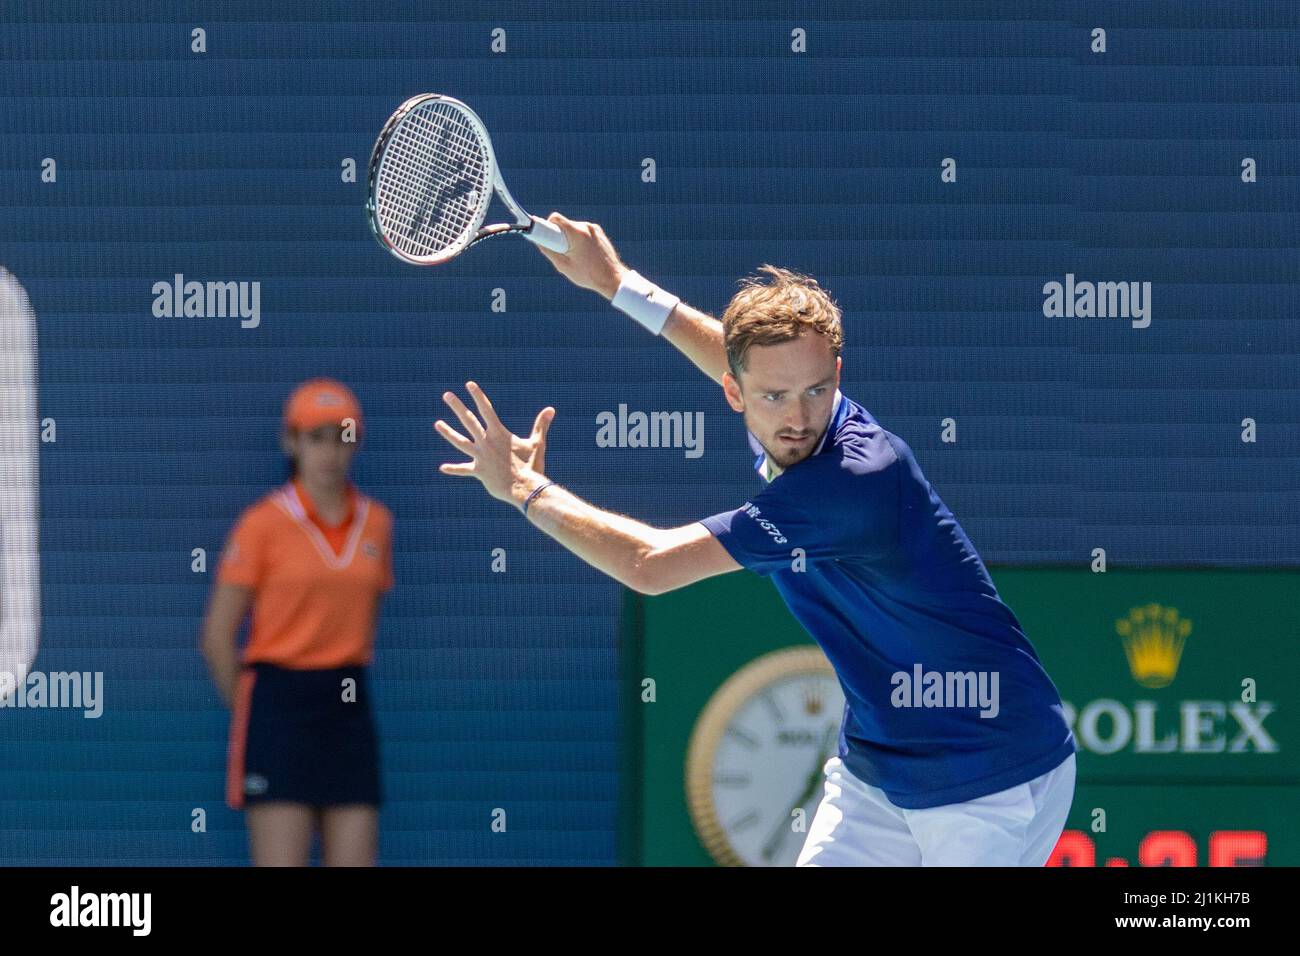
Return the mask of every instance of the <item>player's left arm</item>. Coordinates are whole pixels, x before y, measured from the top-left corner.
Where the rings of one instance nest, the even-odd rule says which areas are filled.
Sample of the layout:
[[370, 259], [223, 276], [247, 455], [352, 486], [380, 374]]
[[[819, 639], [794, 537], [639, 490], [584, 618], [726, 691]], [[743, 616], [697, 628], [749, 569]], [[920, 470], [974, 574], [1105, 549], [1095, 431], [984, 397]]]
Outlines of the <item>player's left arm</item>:
[[[661, 529], [594, 506], [554, 483], [533, 500], [528, 509], [528, 520], [584, 561], [640, 593], [656, 596], [741, 567], [703, 525], [697, 522], [676, 528]], [[539, 477], [522, 485], [516, 499], [519, 505], [532, 488], [547, 481]]]
[[512, 435], [501, 423], [485, 393], [471, 381], [466, 386], [476, 404], [481, 421], [451, 392], [444, 393], [444, 400], [454, 410], [469, 435], [463, 435], [440, 420], [434, 426], [446, 440], [473, 460], [461, 463], [444, 463], [439, 469], [445, 474], [477, 477], [491, 495], [522, 510], [527, 500], [527, 519], [589, 565], [643, 594], [660, 594], [712, 576], [740, 569], [739, 565], [704, 526], [698, 523], [665, 530], [597, 507], [547, 479], [539, 467], [544, 461], [546, 432], [555, 414], [550, 406], [539, 413], [529, 439]]

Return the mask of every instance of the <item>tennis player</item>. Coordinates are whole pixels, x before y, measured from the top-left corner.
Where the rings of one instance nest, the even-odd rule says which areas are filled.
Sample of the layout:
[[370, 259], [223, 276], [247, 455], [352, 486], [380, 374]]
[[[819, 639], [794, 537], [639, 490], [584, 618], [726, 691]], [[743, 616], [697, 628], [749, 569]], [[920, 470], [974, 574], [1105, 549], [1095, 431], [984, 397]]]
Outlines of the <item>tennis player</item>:
[[436, 430], [471, 461], [441, 465], [444, 474], [476, 477], [490, 494], [519, 508], [528, 520], [589, 564], [639, 592], [654, 595], [744, 567], [771, 579], [795, 616], [824, 650], [846, 693], [838, 753], [825, 763], [824, 794], [797, 862], [801, 865], [1043, 866], [1063, 830], [1075, 787], [1075, 742], [1058, 693], [966, 534], [924, 476], [909, 446], [839, 390], [843, 336], [840, 309], [813, 279], [768, 266], [769, 283], [750, 279], [731, 301], [719, 323], [625, 267], [599, 225], [551, 214], [571, 247], [565, 255], [541, 250], [558, 271], [580, 287], [595, 290], [652, 332], [665, 337], [722, 387], [729, 406], [744, 417], [763, 487], [740, 507], [680, 527], [661, 529], [597, 508], [550, 480], [539, 466], [554, 408], [543, 408], [526, 440], [508, 433], [480, 387], [468, 382], [477, 417], [451, 391], [443, 395], [468, 434], [439, 421]]
[[[391, 545], [392, 515], [385, 506], [361, 493], [347, 477], [363, 424], [360, 405], [348, 387], [332, 379], [315, 379], [300, 385], [284, 406], [282, 445], [291, 462], [291, 479], [243, 511], [225, 546], [203, 630], [203, 649], [217, 687], [232, 710], [227, 773], [227, 803], [234, 809], [246, 809], [254, 865], [308, 865], [313, 834], [319, 833], [324, 865], [373, 865], [377, 855], [378, 813], [381, 795], [377, 742], [367, 678], [381, 596], [392, 588]], [[251, 630], [241, 658], [236, 648], [239, 625], [251, 607]]]

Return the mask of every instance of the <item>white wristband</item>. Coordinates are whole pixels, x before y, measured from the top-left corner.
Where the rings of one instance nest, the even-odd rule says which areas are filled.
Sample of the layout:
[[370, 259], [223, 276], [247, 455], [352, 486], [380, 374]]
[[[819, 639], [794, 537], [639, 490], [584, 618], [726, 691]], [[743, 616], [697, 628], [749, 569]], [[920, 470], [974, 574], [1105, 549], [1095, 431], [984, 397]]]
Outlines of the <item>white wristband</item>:
[[636, 272], [629, 270], [623, 276], [617, 291], [611, 302], [613, 306], [631, 317], [655, 335], [660, 334], [669, 316], [680, 301], [680, 298], [653, 284]]

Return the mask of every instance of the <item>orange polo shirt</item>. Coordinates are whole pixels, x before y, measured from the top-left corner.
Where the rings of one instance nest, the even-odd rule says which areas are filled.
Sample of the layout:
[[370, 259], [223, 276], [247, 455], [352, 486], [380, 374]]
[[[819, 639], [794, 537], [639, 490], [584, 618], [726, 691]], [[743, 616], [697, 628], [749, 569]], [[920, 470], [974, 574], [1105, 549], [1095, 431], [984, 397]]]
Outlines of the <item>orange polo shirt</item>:
[[369, 664], [372, 658], [376, 604], [380, 595], [393, 587], [391, 544], [392, 514], [384, 505], [360, 493], [350, 482], [347, 487], [348, 515], [341, 524], [332, 527], [324, 524], [301, 481], [295, 478], [244, 510], [229, 537], [219, 564], [218, 581], [248, 588], [253, 592], [251, 629], [242, 659], [245, 664], [264, 662], [291, 669], [320, 669]]

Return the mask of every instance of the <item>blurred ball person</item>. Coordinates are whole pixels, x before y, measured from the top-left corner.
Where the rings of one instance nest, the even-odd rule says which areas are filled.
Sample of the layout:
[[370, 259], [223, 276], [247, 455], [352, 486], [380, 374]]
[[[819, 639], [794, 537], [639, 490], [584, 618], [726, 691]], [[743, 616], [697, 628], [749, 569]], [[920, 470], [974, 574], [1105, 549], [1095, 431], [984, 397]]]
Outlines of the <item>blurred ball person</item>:
[[[377, 739], [367, 677], [381, 597], [392, 588], [391, 511], [355, 488], [347, 476], [362, 428], [361, 407], [348, 387], [327, 378], [302, 383], [285, 404], [281, 446], [292, 462], [290, 480], [243, 511], [225, 546], [203, 627], [202, 648], [217, 687], [232, 710], [227, 773], [227, 802], [233, 809], [246, 809], [254, 865], [307, 865], [314, 833], [319, 832], [324, 865], [373, 865], [376, 861], [381, 794]], [[251, 628], [241, 659], [236, 647], [238, 627], [251, 606]]]
[[25, 682], [38, 645], [40, 614], [38, 528], [38, 440], [35, 318], [26, 291], [12, 274], [0, 266], [0, 701], [12, 703], [17, 689]]

